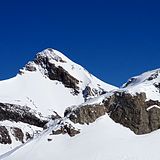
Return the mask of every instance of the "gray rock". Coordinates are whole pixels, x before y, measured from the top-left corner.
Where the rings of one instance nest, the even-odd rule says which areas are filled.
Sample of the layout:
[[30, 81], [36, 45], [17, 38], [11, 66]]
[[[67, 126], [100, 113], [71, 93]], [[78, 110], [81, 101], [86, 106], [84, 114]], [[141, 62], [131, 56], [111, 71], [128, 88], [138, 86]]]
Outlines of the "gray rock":
[[75, 123], [86, 124], [92, 123], [98, 118], [101, 116], [106, 114], [106, 110], [107, 111], [105, 106], [103, 105], [87, 105], [85, 106], [77, 107], [76, 109], [72, 110], [71, 111], [69, 107], [66, 111], [65, 110], [64, 116], [68, 116], [71, 121]]
[[79, 94], [79, 88], [77, 84], [79, 84], [79, 81], [71, 75], [64, 69], [61, 67], [60, 66], [56, 67], [55, 64], [51, 63], [50, 62], [48, 58], [49, 57], [43, 57], [45, 56], [38, 55], [34, 61], [34, 63], [41, 66], [45, 71], [46, 76], [50, 79], [53, 80], [57, 80], [63, 83], [65, 87], [70, 88], [72, 88], [74, 90], [74, 94], [76, 95]]
[[157, 108], [152, 108], [151, 110], [147, 111], [147, 108], [153, 105], [160, 105], [157, 101], [146, 101], [146, 97], [145, 93], [141, 93], [134, 96], [128, 93], [122, 92], [117, 92], [103, 103], [107, 109], [107, 112], [114, 121], [123, 125], [129, 128], [137, 134], [144, 134], [149, 133], [155, 130], [160, 128], [160, 110]]
[[1, 103], [0, 104], [0, 121], [7, 120], [18, 122], [20, 122], [18, 121], [26, 123], [40, 127], [42, 127], [48, 122], [46, 121], [45, 121], [37, 117], [36, 116], [29, 107], [16, 105], [15, 104]]
[[24, 143], [24, 134], [21, 129], [16, 127], [12, 127], [11, 130], [12, 135], [16, 138], [16, 140], [21, 142]]
[[0, 143], [5, 144], [11, 144], [12, 142], [11, 138], [10, 137], [9, 133], [5, 126], [0, 126]]

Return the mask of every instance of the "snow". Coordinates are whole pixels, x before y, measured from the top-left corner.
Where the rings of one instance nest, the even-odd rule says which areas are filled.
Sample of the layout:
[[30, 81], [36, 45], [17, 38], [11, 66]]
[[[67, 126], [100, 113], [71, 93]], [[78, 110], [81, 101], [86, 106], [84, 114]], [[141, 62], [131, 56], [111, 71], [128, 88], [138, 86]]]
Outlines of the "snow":
[[67, 135], [54, 136], [52, 141], [48, 142], [48, 136], [53, 128], [51, 128], [44, 133], [38, 138], [34, 139], [16, 151], [9, 155], [9, 152], [5, 160], [22, 160], [20, 159], [29, 160], [27, 159], [42, 160], [46, 159], [49, 160], [53, 159], [62, 160], [94, 160], [92, 159], [99, 160], [145, 160], [160, 160], [159, 149], [160, 145], [158, 140], [160, 136], [160, 132], [159, 130], [149, 134], [138, 136], [136, 135], [128, 129], [114, 122], [106, 115], [96, 120], [98, 121], [89, 125], [77, 125], [77, 127], [81, 129], [81, 133], [78, 135], [72, 138]]
[[[50, 58], [50, 62], [56, 65], [56, 66], [60, 66], [64, 69], [71, 75], [77, 79], [78, 80], [83, 82], [79, 84], [80, 86], [80, 88], [84, 89], [88, 84], [90, 87], [97, 88], [98, 85], [100, 87], [107, 91], [114, 90], [112, 89], [118, 88], [111, 85], [107, 84], [102, 81], [98, 79], [81, 66], [72, 61], [68, 58], [62, 53], [54, 49], [47, 49], [43, 51], [38, 53], [38, 55], [40, 55], [46, 57], [46, 56]], [[61, 59], [62, 61], [62, 62], [60, 61]]]
[[[78, 87], [80, 93], [77, 95], [73, 95], [73, 89], [65, 87], [62, 83], [56, 80], [50, 80], [45, 74], [46, 70], [41, 66], [37, 64], [33, 61], [29, 61], [27, 65], [37, 69], [29, 72], [26, 67], [20, 70], [20, 74], [18, 74], [14, 77], [8, 80], [0, 81], [0, 103], [7, 103], [12, 104], [19, 105], [23, 107], [30, 107], [31, 109], [30, 111], [40, 118], [45, 119], [55, 114], [55, 110], [59, 115], [63, 116], [65, 109], [70, 106], [75, 105], [79, 105], [84, 103], [84, 98], [82, 92], [85, 88], [87, 86], [98, 91], [104, 90], [109, 91], [117, 88], [102, 81], [98, 79], [87, 71], [81, 66], [75, 63], [68, 58], [62, 53], [56, 50], [52, 49], [47, 49], [38, 53], [35, 58], [42, 57], [47, 57], [51, 63], [58, 67], [59, 66], [61, 67], [71, 75], [79, 81]], [[37, 131], [33, 126], [22, 123], [17, 123], [8, 121], [1, 121], [0, 125], [6, 126], [10, 134], [10, 127], [14, 126], [20, 128], [26, 133], [26, 128], [33, 132]], [[12, 149], [21, 145], [21, 142], [16, 141], [14, 136], [10, 135], [12, 139], [12, 144], [8, 145], [0, 145], [0, 154], [4, 153]]]
[[149, 107], [148, 106], [147, 111], [148, 111], [153, 108], [156, 108], [160, 109], [160, 106], [156, 105], [153, 105]]
[[[146, 97], [147, 99], [145, 100], [153, 100], [157, 101], [156, 100], [160, 101], [160, 90], [154, 86], [156, 85], [154, 84], [159, 84], [160, 82], [160, 69], [156, 69], [156, 70], [149, 71], [142, 74], [138, 76], [133, 77], [127, 82], [131, 82], [126, 86], [127, 83], [124, 84], [120, 90], [120, 91], [124, 91], [129, 93], [133, 95], [136, 95], [136, 93], [140, 93], [142, 92], [146, 93]], [[152, 78], [152, 79], [149, 78], [153, 77]]]
[[[9, 160], [19, 160], [23, 159], [43, 160], [45, 159], [50, 160], [54, 159], [57, 160], [101, 160], [160, 160], [159, 150], [160, 144], [158, 140], [160, 136], [160, 129], [149, 134], [139, 136], [134, 134], [132, 131], [112, 121], [107, 114], [96, 120], [93, 124], [87, 125], [73, 124], [67, 119], [63, 120], [71, 123], [75, 128], [79, 128], [81, 133], [73, 137], [69, 137], [69, 135], [51, 135], [52, 130], [59, 127], [57, 121], [51, 121], [46, 125], [48, 128], [28, 142], [21, 145], [21, 143], [16, 141], [14, 137], [10, 135], [13, 140], [12, 145], [0, 145], [0, 159]], [[15, 104], [31, 107], [33, 111], [40, 112], [45, 117], [55, 113], [52, 111], [56, 111], [58, 114], [63, 115], [65, 109], [72, 106], [79, 107], [86, 105], [101, 104], [103, 100], [111, 96], [115, 91], [132, 93], [130, 94], [135, 95], [138, 93], [145, 92], [148, 100], [156, 100], [160, 101], [160, 92], [153, 84], [160, 84], [160, 69], [155, 70], [144, 73], [131, 79], [128, 85], [124, 84], [122, 88], [119, 89], [103, 82], [92, 75], [81, 66], [73, 62], [57, 50], [47, 49], [38, 53], [37, 56], [47, 56], [50, 62], [64, 69], [71, 75], [81, 82], [78, 85], [81, 91], [79, 95], [72, 95], [72, 89], [66, 87], [60, 82], [55, 80], [53, 81], [48, 78], [45, 74], [45, 69], [37, 65], [33, 61], [28, 63], [33, 66], [38, 70], [31, 72], [26, 70], [25, 68], [21, 70], [22, 74], [8, 80], [2, 81], [0, 83], [0, 102]], [[88, 86], [97, 90], [103, 89], [109, 93], [96, 97], [93, 99], [88, 99], [85, 103], [82, 93], [86, 86]], [[6, 126], [8, 130], [9, 127], [16, 126], [26, 132], [34, 133], [37, 129], [32, 126], [22, 123], [18, 123], [7, 121], [2, 121], [0, 124]], [[160, 106], [154, 105], [147, 108], [147, 112], [154, 107], [160, 109]], [[51, 138], [51, 142], [47, 140]]]
[[5, 126], [8, 131], [11, 138], [12, 142], [11, 144], [0, 144], [0, 155], [1, 155], [7, 152], [8, 151], [12, 150], [18, 146], [20, 146], [22, 143], [21, 142], [16, 140], [16, 139], [12, 134], [12, 130], [10, 130], [14, 127], [18, 128], [22, 130], [24, 134], [24, 142], [26, 138], [26, 137], [25, 133], [29, 133], [30, 135], [34, 137], [34, 133], [35, 135], [37, 131], [38, 132], [42, 131], [42, 128], [27, 124], [28, 123], [16, 122], [18, 123], [14, 122], [13, 122], [6, 120], [4, 121], [0, 121], [0, 126]]
[[58, 51], [51, 49], [47, 49], [38, 53], [37, 56], [45, 56], [49, 57], [50, 61], [56, 65], [56, 66], [60, 66], [64, 68], [68, 73], [80, 81], [79, 85], [80, 91], [79, 95], [72, 95], [73, 90], [64, 86], [61, 82], [55, 80], [51, 80], [45, 76], [43, 72], [45, 72], [41, 67], [36, 65], [33, 61], [28, 62], [39, 70], [31, 72], [24, 69], [20, 71], [24, 74], [20, 75], [19, 73], [16, 77], [4, 81], [0, 81], [0, 102], [6, 103], [17, 104], [23, 106], [27, 106], [41, 113], [45, 116], [51, 115], [55, 110], [59, 115], [63, 115], [65, 108], [74, 105], [78, 105], [84, 102], [84, 98], [82, 92], [87, 85], [98, 90], [102, 88], [107, 91], [115, 89], [116, 87], [110, 85], [105, 83], [98, 79], [94, 76], [87, 72], [84, 68], [68, 59], [68, 58]]

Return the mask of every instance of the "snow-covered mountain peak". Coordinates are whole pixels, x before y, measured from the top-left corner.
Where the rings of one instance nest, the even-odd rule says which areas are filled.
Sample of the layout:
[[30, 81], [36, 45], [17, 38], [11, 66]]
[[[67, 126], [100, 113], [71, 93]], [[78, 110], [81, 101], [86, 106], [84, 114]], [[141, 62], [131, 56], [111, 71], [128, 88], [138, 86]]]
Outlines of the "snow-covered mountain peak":
[[63, 54], [56, 50], [52, 49], [46, 49], [36, 54], [34, 60], [28, 62], [22, 70], [20, 70], [20, 74], [13, 78], [2, 82], [0, 82], [0, 90], [4, 90], [0, 94], [0, 102], [15, 104], [19, 103], [18, 104], [22, 106], [27, 106], [43, 114], [48, 115], [54, 110], [59, 114], [62, 115], [66, 107], [73, 105], [78, 105], [82, 103], [91, 98], [95, 97], [111, 90], [115, 89], [116, 87], [103, 82], [91, 74], [81, 66], [75, 63], [68, 58]]
[[48, 60], [52, 62], [53, 61], [64, 63], [67, 63], [65, 62], [70, 61], [67, 57], [60, 52], [54, 49], [50, 48], [49, 48], [47, 49], [46, 49], [41, 52], [37, 53], [36, 58], [37, 59], [44, 58], [48, 58]]
[[142, 92], [146, 93], [146, 96], [148, 100], [156, 100], [160, 101], [160, 69], [154, 69], [156, 70], [149, 71], [142, 74], [138, 76], [133, 77], [126, 82], [128, 83], [126, 83], [122, 86], [121, 90], [124, 90], [130, 93], [134, 93], [132, 94], [138, 93], [142, 93]]
[[[132, 78], [119, 89], [100, 80], [86, 70], [81, 66], [73, 62], [59, 51], [49, 48], [37, 53], [34, 60], [28, 62], [16, 77], [0, 82], [0, 159], [15, 160], [24, 158], [37, 160], [44, 159], [76, 159], [96, 159], [101, 160], [105, 157], [112, 160], [119, 159], [145, 159], [149, 157], [149, 159], [159, 159], [158, 149], [159, 147], [157, 140], [159, 134], [159, 130], [150, 135], [138, 136], [134, 135], [129, 129], [137, 134], [145, 134], [159, 129], [160, 123], [160, 69], [147, 72]], [[144, 147], [150, 145], [151, 140], [156, 142], [147, 150], [148, 156]], [[125, 128], [116, 123], [117, 122], [130, 129]], [[106, 153], [106, 143], [108, 147], [109, 151]], [[97, 145], [100, 149], [97, 151]], [[114, 151], [112, 149], [117, 146]]]
[[44, 76], [42, 77], [48, 78], [51, 80], [57, 80], [63, 83], [66, 87], [70, 88], [74, 88], [73, 86], [71, 87], [70, 84], [66, 84], [65, 85], [66, 81], [64, 82], [62, 81], [66, 78], [65, 77], [69, 76], [70, 81], [74, 81], [74, 82], [77, 86], [83, 90], [87, 87], [85, 86], [89, 86], [92, 88], [100, 88], [106, 91], [107, 91], [117, 88], [113, 86], [105, 83], [98, 79], [87, 71], [86, 69], [74, 62], [67, 57], [62, 53], [56, 50], [49, 48], [48, 48], [36, 54], [36, 56], [34, 60], [27, 63], [23, 70], [21, 70], [21, 72], [22, 74], [29, 71], [30, 72], [39, 72]]
[[123, 88], [130, 87], [137, 85], [139, 85], [141, 83], [145, 83], [152, 84], [156, 82], [160, 82], [160, 69], [154, 69], [156, 70], [149, 71], [142, 74], [138, 76], [133, 77], [128, 80], [127, 83], [126, 83], [122, 86]]

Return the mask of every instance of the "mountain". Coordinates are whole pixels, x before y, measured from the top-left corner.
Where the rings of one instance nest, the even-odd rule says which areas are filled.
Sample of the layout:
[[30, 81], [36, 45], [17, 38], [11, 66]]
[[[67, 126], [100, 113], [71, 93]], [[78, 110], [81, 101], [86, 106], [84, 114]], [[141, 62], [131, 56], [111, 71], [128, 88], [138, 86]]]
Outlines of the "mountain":
[[29, 62], [19, 73], [17, 76], [11, 79], [0, 82], [0, 90], [3, 92], [0, 92], [0, 102], [2, 102], [14, 104], [18, 104], [22, 106], [27, 106], [34, 110], [35, 110], [46, 116], [50, 115], [54, 111], [61, 115], [62, 115], [66, 107], [73, 105], [77, 105], [82, 103], [86, 101], [87, 99], [92, 98], [99, 95], [111, 90], [115, 89], [116, 87], [105, 83], [98, 79], [87, 71], [84, 68], [68, 59], [68, 58], [61, 53], [55, 50], [51, 49], [47, 49], [37, 54], [34, 60]]
[[103, 94], [111, 90], [116, 89], [116, 87], [103, 82], [91, 74], [81, 66], [73, 62], [60, 52], [53, 49], [47, 49], [43, 51], [38, 53], [37, 53], [34, 60], [27, 63], [24, 68], [20, 70], [16, 77], [6, 80], [0, 82], [0, 132], [1, 136], [0, 141], [1, 151], [0, 149], [1, 154], [16, 147], [26, 142], [35, 136], [43, 130], [44, 125], [52, 119], [63, 116], [65, 109], [66, 108], [73, 105], [79, 105], [92, 98]]
[[76, 64], [70, 60], [61, 53], [52, 49], [46, 49], [36, 55], [35, 59], [27, 64], [19, 73], [15, 78], [1, 82], [0, 89], [5, 92], [0, 94], [0, 128], [0, 141], [1, 152], [0, 159], [9, 160], [33, 159], [34, 160], [52, 159], [65, 160], [90, 160], [94, 159], [101, 160], [143, 160], [159, 160], [160, 156], [158, 150], [160, 146], [158, 140], [160, 136], [160, 69], [153, 70], [131, 78], [120, 88], [114, 87], [99, 80], [88, 72], [82, 67]]
[[100, 96], [98, 101], [94, 103], [84, 105], [80, 107], [73, 107], [69, 108], [65, 111], [65, 115], [69, 117], [73, 122], [82, 124], [86, 123], [86, 124], [94, 122], [98, 118], [103, 115], [108, 114], [112, 120], [113, 120], [117, 123], [119, 123], [126, 127], [130, 128], [135, 134], [144, 134], [149, 133], [160, 128], [160, 92], [159, 88], [160, 80], [160, 70], [158, 69], [156, 70], [150, 71], [138, 76], [134, 77], [130, 79], [120, 88], [104, 95]]
[[149, 71], [142, 74], [138, 76], [132, 77], [132, 78], [128, 80], [128, 82], [123, 85], [122, 88], [128, 92], [131, 93], [131, 94], [144, 92], [146, 95], [147, 100], [149, 100], [151, 99], [155, 101], [160, 101], [160, 69], [156, 69], [156, 70]]
[[136, 135], [128, 129], [114, 122], [110, 119], [108, 115], [104, 115], [98, 119], [93, 123], [89, 125], [75, 125], [80, 129], [81, 133], [71, 138], [68, 134], [60, 135], [53, 135], [51, 130], [54, 130], [56, 126], [54, 125], [44, 132], [38, 137], [34, 139], [30, 142], [12, 153], [12, 152], [7, 153], [3, 158], [6, 160], [19, 160], [23, 159], [26, 160], [30, 159], [39, 160], [43, 160], [45, 159], [50, 160], [54, 159], [61, 160], [94, 160], [92, 159], [101, 160], [157, 160], [160, 158], [159, 151], [159, 147], [160, 145], [158, 140], [160, 136], [160, 132], [159, 130], [148, 135], [144, 135], [138, 136]]

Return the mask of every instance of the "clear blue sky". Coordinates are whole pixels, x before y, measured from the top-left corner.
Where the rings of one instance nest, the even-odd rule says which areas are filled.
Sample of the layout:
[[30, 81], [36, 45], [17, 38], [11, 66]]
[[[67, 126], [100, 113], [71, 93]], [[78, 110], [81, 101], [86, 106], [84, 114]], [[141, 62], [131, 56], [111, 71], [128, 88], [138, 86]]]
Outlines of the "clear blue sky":
[[134, 0], [121, 1], [107, 0], [96, 0], [98, 1], [90, 0], [73, 1], [67, 0], [26, 0], [6, 0], [0, 2], [0, 53], [1, 57], [0, 62], [0, 80], [5, 79], [13, 76], [25, 65], [27, 61], [32, 60], [35, 55], [35, 53], [49, 47], [54, 48], [63, 52], [70, 58], [83, 66], [99, 78], [109, 83], [119, 86], [123, 83], [130, 77], [151, 69], [160, 68], [160, 1]]

